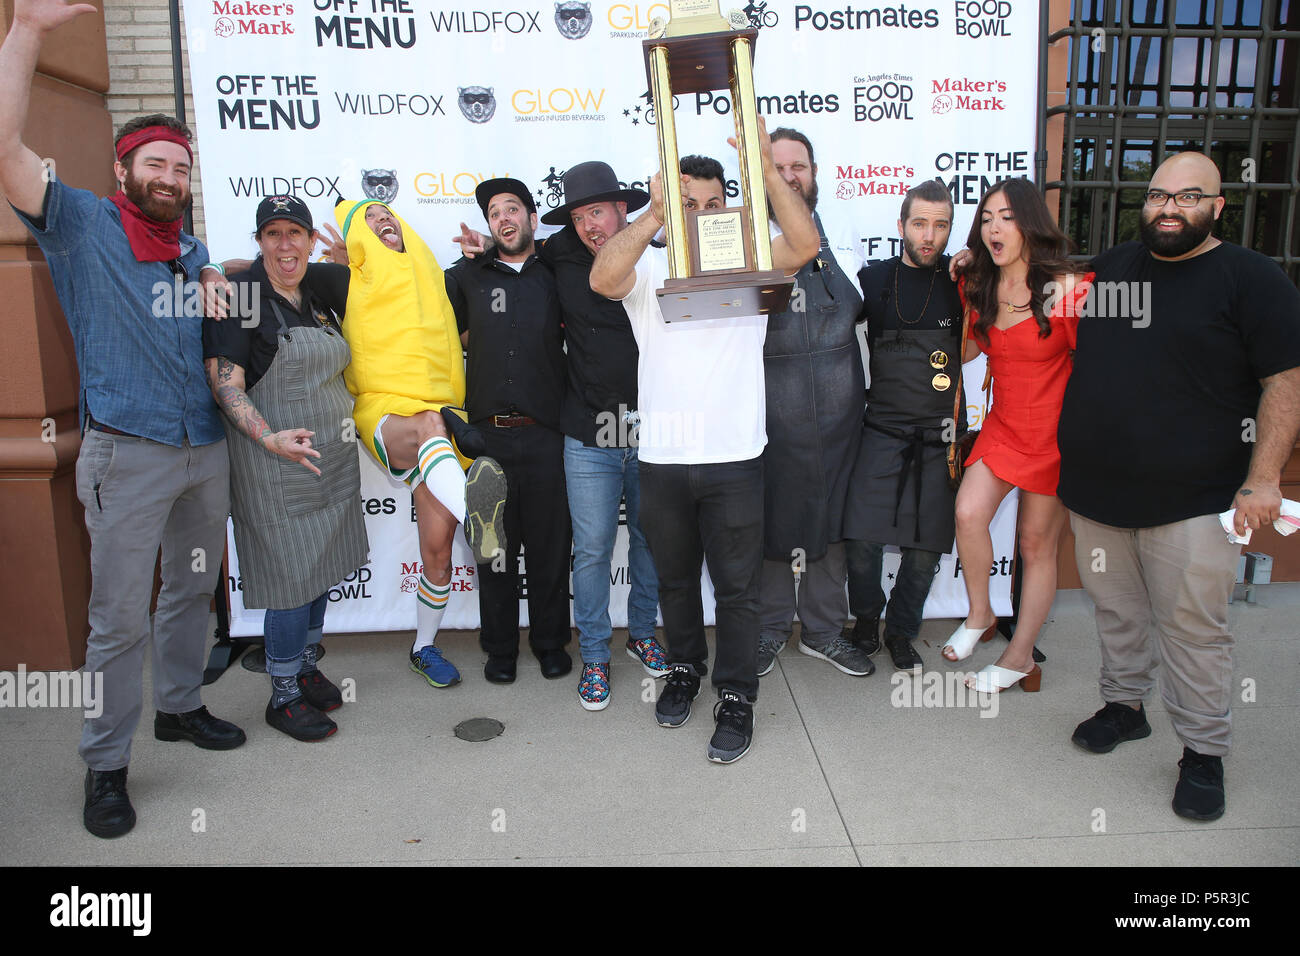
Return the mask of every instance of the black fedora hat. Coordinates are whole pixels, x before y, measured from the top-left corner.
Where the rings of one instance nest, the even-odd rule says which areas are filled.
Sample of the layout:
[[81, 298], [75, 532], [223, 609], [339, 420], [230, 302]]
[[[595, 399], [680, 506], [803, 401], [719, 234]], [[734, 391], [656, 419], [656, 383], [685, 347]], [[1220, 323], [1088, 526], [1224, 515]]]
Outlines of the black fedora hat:
[[519, 180], [512, 178], [497, 178], [484, 181], [477, 186], [475, 191], [476, 199], [485, 218], [487, 217], [489, 201], [495, 196], [504, 193], [516, 196], [530, 213], [536, 213], [536, 206], [529, 188]]
[[565, 204], [544, 214], [540, 219], [544, 224], [561, 226], [569, 223], [571, 211], [575, 208], [594, 203], [605, 202], [625, 202], [629, 212], [642, 208], [651, 199], [647, 191], [623, 188], [611, 167], [603, 162], [591, 161], [578, 164], [565, 172], [563, 178]]

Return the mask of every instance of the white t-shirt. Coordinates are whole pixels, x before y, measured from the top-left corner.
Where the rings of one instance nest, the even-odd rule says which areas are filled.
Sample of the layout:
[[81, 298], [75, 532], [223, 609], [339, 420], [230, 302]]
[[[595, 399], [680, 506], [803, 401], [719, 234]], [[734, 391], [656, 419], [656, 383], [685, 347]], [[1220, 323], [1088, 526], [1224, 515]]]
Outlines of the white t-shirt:
[[655, 294], [669, 274], [666, 251], [649, 246], [636, 265], [636, 284], [623, 302], [640, 351], [638, 368], [639, 412], [639, 459], [656, 464], [706, 464], [749, 460], [759, 456], [766, 445], [764, 364], [763, 354], [767, 317], [762, 315], [665, 323]]

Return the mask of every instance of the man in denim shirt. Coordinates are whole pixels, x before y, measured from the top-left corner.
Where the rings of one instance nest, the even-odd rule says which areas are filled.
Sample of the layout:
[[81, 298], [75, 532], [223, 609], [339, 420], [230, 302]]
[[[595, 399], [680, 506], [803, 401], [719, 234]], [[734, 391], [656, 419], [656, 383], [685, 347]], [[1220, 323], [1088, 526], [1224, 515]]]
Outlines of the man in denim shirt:
[[200, 309], [185, 306], [199, 297], [179, 284], [197, 276], [208, 259], [205, 246], [179, 229], [191, 196], [189, 131], [173, 118], [155, 115], [130, 121], [117, 136], [115, 174], [123, 191], [106, 200], [56, 181], [21, 139], [33, 73], [44, 34], [94, 7], [65, 5], [61, 0], [19, 0], [0, 59], [0, 189], [41, 246], [75, 342], [80, 381], [79, 416], [84, 436], [77, 464], [77, 484], [91, 541], [92, 586], [85, 672], [103, 674], [103, 713], [84, 721], [80, 752], [87, 765], [83, 824], [98, 837], [115, 837], [130, 831], [136, 819], [125, 786], [131, 743], [142, 709], [142, 675], [155, 559], [161, 546], [163, 583], [153, 623], [153, 682], [156, 707], [155, 736], [161, 740], [188, 740], [205, 749], [231, 749], [245, 742], [241, 729], [210, 716], [200, 699], [209, 604], [220, 567], [229, 502], [227, 459], [222, 427], [203, 374]]

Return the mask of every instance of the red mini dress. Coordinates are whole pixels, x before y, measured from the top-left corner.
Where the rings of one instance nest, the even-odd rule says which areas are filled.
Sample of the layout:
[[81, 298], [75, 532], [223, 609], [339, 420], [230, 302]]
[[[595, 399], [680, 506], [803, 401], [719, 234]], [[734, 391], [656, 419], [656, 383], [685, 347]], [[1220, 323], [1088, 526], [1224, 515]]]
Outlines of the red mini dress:
[[[1049, 317], [1051, 335], [1042, 339], [1037, 321], [1031, 316], [1005, 330], [990, 326], [986, 343], [972, 332], [969, 338], [986, 354], [992, 378], [992, 402], [966, 465], [982, 460], [997, 477], [1033, 494], [1056, 495], [1059, 481], [1060, 455], [1056, 439], [1065, 388], [1072, 366], [1072, 354], [1076, 345], [1079, 307], [1090, 289], [1095, 274], [1089, 273], [1078, 280], [1070, 294], [1062, 297]], [[971, 310], [971, 323], [979, 316]]]

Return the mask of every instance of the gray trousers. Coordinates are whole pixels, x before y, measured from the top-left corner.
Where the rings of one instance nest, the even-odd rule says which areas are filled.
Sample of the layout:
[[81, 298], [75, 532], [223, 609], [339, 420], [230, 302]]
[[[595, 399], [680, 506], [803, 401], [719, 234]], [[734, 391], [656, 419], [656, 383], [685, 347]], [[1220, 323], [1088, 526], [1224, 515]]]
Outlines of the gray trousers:
[[89, 635], [84, 672], [103, 674], [103, 713], [84, 721], [79, 753], [92, 770], [116, 770], [129, 764], [132, 739], [141, 715], [145, 644], [151, 633], [149, 611], [157, 553], [162, 548], [162, 585], [152, 626], [152, 679], [156, 709], [174, 714], [199, 708], [209, 610], [224, 550], [226, 519], [229, 512], [229, 473], [225, 441], [199, 447], [175, 448], [144, 439], [111, 435], [87, 428], [77, 463], [77, 486], [91, 543], [92, 588], [89, 606]]
[[762, 563], [759, 621], [761, 635], [787, 641], [792, 634], [792, 622], [797, 609], [803, 635], [820, 638], [840, 636], [848, 616], [848, 604], [846, 596], [846, 560], [843, 542], [831, 542], [825, 557], [808, 564], [800, 576], [796, 595], [795, 577], [790, 562], [766, 560]]
[[1083, 585], [1094, 602], [1102, 660], [1100, 690], [1103, 701], [1135, 704], [1145, 699], [1154, 686], [1156, 666], [1163, 664], [1160, 692], [1178, 738], [1186, 746], [1204, 755], [1227, 755], [1231, 740], [1230, 716], [1233, 638], [1227, 627], [1227, 614], [1241, 547], [1228, 542], [1215, 514], [1150, 528], [1128, 529], [1102, 525], [1070, 512], [1076, 557]]

